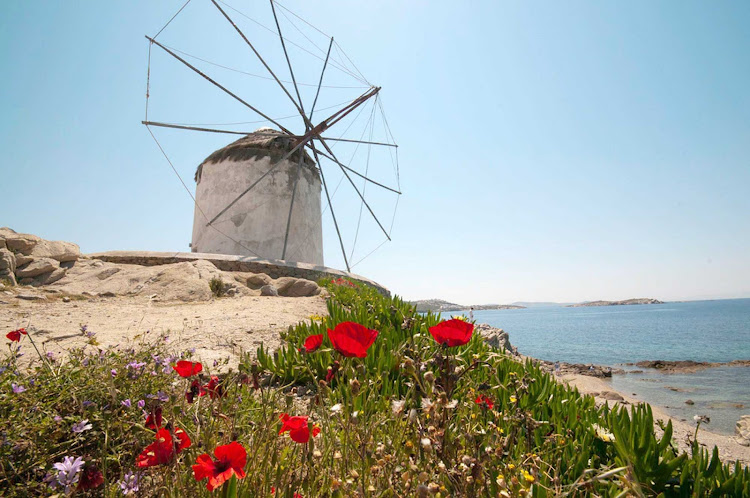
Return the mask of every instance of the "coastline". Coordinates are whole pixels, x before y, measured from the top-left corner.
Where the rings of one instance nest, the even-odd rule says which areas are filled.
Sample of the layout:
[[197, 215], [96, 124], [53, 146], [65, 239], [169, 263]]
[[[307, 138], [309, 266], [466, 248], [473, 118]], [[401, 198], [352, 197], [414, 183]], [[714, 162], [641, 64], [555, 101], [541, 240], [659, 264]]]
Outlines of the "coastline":
[[[644, 403], [650, 404], [653, 413], [656, 433], [660, 436], [663, 432], [656, 422], [660, 420], [666, 423], [671, 420], [673, 428], [673, 441], [680, 451], [689, 453], [691, 449], [689, 441], [695, 433], [696, 425], [690, 421], [684, 421], [670, 415], [665, 407], [644, 401], [632, 395], [613, 388], [609, 377], [598, 375], [589, 375], [567, 371], [562, 371], [559, 375], [555, 375], [553, 363], [517, 353], [513, 355], [521, 361], [530, 360], [538, 364], [559, 382], [578, 389], [581, 394], [594, 396], [597, 406], [607, 403], [611, 406], [617, 404], [634, 405]], [[750, 466], [750, 447], [739, 444], [734, 436], [713, 432], [703, 424], [698, 433], [697, 439], [701, 447], [711, 452], [714, 446], [718, 447], [720, 458], [725, 462], [738, 462], [744, 466]], [[594, 372], [611, 370], [612, 375], [620, 375], [618, 371], [603, 367], [594, 365]], [[516, 352], [513, 347], [510, 352]]]
[[[577, 389], [583, 394], [594, 395], [597, 405], [607, 403], [618, 404], [616, 403], [635, 404], [644, 403], [644, 401], [626, 393], [620, 392], [612, 388], [610, 382], [605, 379], [578, 374], [565, 374], [560, 377], [556, 377], [559, 381]], [[715, 433], [701, 425], [697, 438], [700, 446], [710, 451], [716, 446], [722, 461], [740, 462], [744, 466], [750, 465], [750, 447], [740, 445], [733, 436]], [[650, 404], [655, 420], [671, 421], [673, 428], [673, 439], [680, 451], [690, 452], [688, 437], [692, 438], [695, 432], [695, 424], [687, 421], [683, 421], [669, 415], [664, 407]], [[623, 400], [606, 399], [613, 397], [606, 393], [617, 393]], [[656, 424], [657, 433], [662, 433]]]

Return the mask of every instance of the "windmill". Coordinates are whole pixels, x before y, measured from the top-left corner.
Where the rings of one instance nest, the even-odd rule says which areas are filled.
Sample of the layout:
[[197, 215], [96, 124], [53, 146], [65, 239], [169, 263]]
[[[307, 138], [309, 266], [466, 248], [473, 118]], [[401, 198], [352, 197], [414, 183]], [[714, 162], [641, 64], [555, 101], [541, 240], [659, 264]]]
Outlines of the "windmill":
[[[192, 246], [194, 251], [247, 255], [322, 265], [322, 220], [329, 213], [344, 265], [348, 271], [390, 240], [400, 192], [397, 148], [386, 119], [379, 88], [369, 83], [335, 40], [275, 0], [269, 0], [268, 15], [274, 21], [270, 27], [222, 0], [205, 0], [204, 4], [240, 42], [262, 73], [252, 73], [214, 62], [168, 45], [158, 37], [191, 4], [188, 0], [155, 36], [146, 36], [149, 46], [145, 119], [142, 121], [192, 198], [195, 208]], [[227, 123], [230, 127], [207, 126], [203, 123], [180, 123], [149, 118], [153, 50], [157, 50], [255, 116], [258, 121]], [[216, 151], [200, 164], [196, 173], [196, 196], [188, 189], [153, 130], [164, 128], [196, 133], [240, 135], [240, 139]], [[260, 103], [239, 95], [243, 92], [222, 83], [200, 64], [255, 77], [278, 88], [276, 97], [292, 107], [292, 116], [274, 117], [263, 107], [269, 100]], [[293, 63], [292, 50], [318, 63], [315, 81], [304, 83]], [[364, 234], [367, 224], [384, 239], [362, 257], [353, 262], [358, 241], [375, 239]], [[327, 89], [357, 91], [353, 97], [333, 105], [321, 106]], [[359, 205], [345, 204], [344, 215], [334, 209], [334, 198], [347, 190]], [[271, 45], [263, 46], [253, 37], [273, 33], [278, 51], [275, 60], [266, 51]], [[388, 229], [382, 201], [384, 195], [395, 199]], [[376, 150], [386, 150], [390, 164], [380, 168], [375, 160]], [[333, 71], [337, 73], [337, 83], [343, 78], [354, 80], [352, 85], [326, 84]], [[258, 122], [265, 126], [253, 131], [239, 129], [235, 127]], [[284, 21], [291, 32], [301, 34], [305, 41], [297, 41], [281, 28]], [[353, 148], [353, 153], [345, 157], [334, 149], [338, 146]], [[314, 35], [327, 41], [327, 47], [314, 42]], [[281, 64], [288, 76], [272, 66]], [[240, 19], [252, 29], [242, 29]], [[295, 118], [296, 124], [281, 122]], [[362, 128], [360, 117], [367, 118]]]

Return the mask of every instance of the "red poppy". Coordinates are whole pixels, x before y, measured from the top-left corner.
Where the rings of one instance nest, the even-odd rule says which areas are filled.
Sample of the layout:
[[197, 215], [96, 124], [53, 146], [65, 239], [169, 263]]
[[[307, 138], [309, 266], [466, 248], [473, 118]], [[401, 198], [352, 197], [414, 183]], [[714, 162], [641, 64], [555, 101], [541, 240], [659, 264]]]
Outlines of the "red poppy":
[[172, 367], [181, 377], [186, 378], [190, 377], [197, 374], [201, 372], [203, 368], [201, 362], [192, 362], [184, 360], [176, 362], [178, 363]]
[[[307, 416], [290, 416], [286, 413], [281, 413], [280, 418], [282, 425], [279, 434], [289, 432], [292, 440], [298, 443], [307, 443], [310, 438], [310, 431]], [[320, 433], [320, 428], [316, 425], [314, 425], [312, 431], [312, 436], [315, 437]]]
[[146, 427], [153, 430], [159, 430], [162, 426], [162, 407], [157, 405], [148, 415], [145, 424]]
[[183, 450], [191, 446], [191, 441], [187, 434], [180, 428], [176, 428], [174, 432], [177, 441], [174, 440], [169, 430], [165, 429], [161, 429], [156, 433], [154, 442], [145, 448], [136, 459], [136, 466], [140, 468], [145, 468], [168, 463], [172, 460], [174, 456]]
[[102, 472], [94, 464], [85, 466], [79, 478], [78, 489], [79, 491], [83, 491], [95, 488], [104, 483]]
[[307, 353], [310, 353], [315, 351], [321, 347], [323, 340], [323, 334], [317, 335], [311, 335], [306, 338], [302, 349], [301, 347], [299, 351], [303, 351]]
[[26, 332], [25, 328], [22, 328], [9, 332], [6, 336], [10, 341], [15, 342], [19, 342], [22, 335], [27, 335], [27, 330]]
[[369, 329], [359, 324], [352, 322], [341, 322], [333, 330], [328, 329], [328, 336], [334, 348], [341, 354], [346, 357], [356, 357], [363, 358], [367, 356], [367, 350], [374, 342], [378, 335], [378, 331]]
[[224, 394], [224, 389], [220, 379], [216, 376], [211, 376], [210, 380], [208, 384], [204, 386], [206, 391], [212, 399], [222, 397]]
[[429, 328], [429, 330], [435, 340], [442, 345], [446, 345], [452, 347], [463, 345], [469, 342], [473, 333], [474, 325], [459, 319], [451, 319], [440, 323], [434, 326]]
[[205, 453], [197, 457], [196, 464], [191, 466], [194, 472], [194, 477], [198, 481], [208, 478], [207, 489], [211, 491], [220, 486], [227, 481], [234, 475], [239, 479], [245, 478], [245, 473], [243, 469], [246, 464], [247, 454], [243, 446], [237, 442], [234, 441], [227, 445], [218, 446], [214, 452], [216, 459], [212, 459], [209, 454]]
[[203, 396], [207, 393], [206, 391], [198, 379], [194, 379], [191, 384], [190, 388], [185, 394], [186, 399], [188, 403], [193, 403], [195, 397]]
[[494, 403], [491, 398], [490, 398], [483, 394], [479, 394], [475, 400], [475, 403], [481, 406], [483, 409], [492, 410], [494, 406]]

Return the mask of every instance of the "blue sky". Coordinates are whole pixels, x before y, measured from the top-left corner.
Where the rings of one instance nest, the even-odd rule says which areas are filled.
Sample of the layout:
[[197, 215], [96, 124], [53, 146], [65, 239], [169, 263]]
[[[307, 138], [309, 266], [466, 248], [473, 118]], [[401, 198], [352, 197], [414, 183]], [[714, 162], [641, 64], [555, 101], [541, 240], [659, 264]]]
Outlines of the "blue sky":
[[[613, 299], [645, 296], [663, 299], [750, 297], [750, 5], [746, 2], [376, 2], [344, 1], [308, 2], [288, 0], [283, 4], [335, 38], [370, 82], [383, 87], [382, 100], [399, 149], [401, 197], [392, 234], [394, 239], [353, 268], [408, 298], [439, 297], [463, 303]], [[184, 2], [3, 2], [0, 6], [0, 60], [4, 75], [0, 88], [0, 147], [3, 152], [0, 224], [47, 238], [76, 241], [85, 252], [124, 249], [188, 251], [194, 205], [142, 125], [148, 48], [144, 34], [154, 35]], [[240, 122], [256, 118], [165, 55], [152, 51], [152, 117], [177, 122]], [[229, 66], [260, 73], [261, 69], [207, 0], [194, 0], [158, 40]], [[234, 138], [158, 130], [156, 134], [191, 189], [193, 171], [204, 157]], [[274, 117], [294, 111], [274, 84], [206, 68]], [[228, 4], [266, 23], [273, 23], [267, 1], [227, 0]], [[277, 39], [258, 41], [274, 70], [288, 77]], [[343, 267], [332, 226], [326, 217], [325, 247], [327, 264]], [[379, 244], [377, 227], [363, 222], [360, 255]], [[292, 51], [293, 61], [315, 81], [320, 62]], [[392, 164], [381, 156], [371, 172], [387, 181]], [[341, 212], [355, 212], [360, 207], [341, 190]], [[388, 222], [393, 199], [373, 199]], [[347, 90], [329, 89], [324, 98], [331, 105]], [[331, 70], [329, 85], [344, 79]]]

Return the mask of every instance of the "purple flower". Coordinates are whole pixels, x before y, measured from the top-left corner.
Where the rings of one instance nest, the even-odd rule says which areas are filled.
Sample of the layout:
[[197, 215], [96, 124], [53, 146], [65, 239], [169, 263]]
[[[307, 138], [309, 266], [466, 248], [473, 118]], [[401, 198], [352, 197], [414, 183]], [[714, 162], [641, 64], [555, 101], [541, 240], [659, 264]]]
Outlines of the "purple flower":
[[130, 399], [126, 399], [122, 401], [121, 400], [121, 405], [125, 406], [127, 408], [131, 408], [131, 401]]
[[117, 370], [115, 369], [111, 369], [111, 373], [110, 371], [112, 377], [116, 377], [117, 375]]
[[129, 369], [137, 370], [142, 368], [147, 364], [144, 362], [139, 362], [135, 361], [127, 364], [126, 367]]
[[66, 495], [72, 490], [74, 485], [78, 482], [79, 474], [85, 463], [85, 461], [80, 457], [75, 458], [67, 456], [62, 460], [64, 461], [53, 464], [53, 468], [57, 470], [57, 480], [58, 484], [64, 487]]
[[135, 494], [139, 491], [139, 486], [140, 474], [135, 474], [132, 472], [128, 472], [122, 476], [124, 477], [118, 482], [119, 486], [123, 495]]
[[73, 425], [71, 430], [75, 433], [81, 433], [87, 430], [88, 430], [92, 429], [92, 425], [88, 423], [88, 419], [83, 419], [82, 421], [77, 423]]
[[58, 422], [62, 421], [62, 417], [58, 415], [57, 415], [52, 419], [57, 422]]
[[157, 399], [162, 402], [166, 402], [170, 400], [169, 395], [168, 395], [160, 390], [155, 394], [147, 394], [146, 397], [152, 399]]
[[13, 393], [18, 394], [23, 393], [25, 390], [26, 392], [26, 388], [21, 385], [15, 384], [17, 383], [12, 383], [11, 385]]
[[95, 405], [95, 403], [89, 400], [84, 400], [82, 404], [83, 407], [86, 408], [90, 407], [91, 406]]
[[49, 361], [53, 362], [57, 360], [56, 359], [55, 356], [53, 352], [47, 352], [45, 355]]
[[142, 399], [137, 402], [137, 406], [141, 409], [143, 409], [145, 406], [145, 400]]

